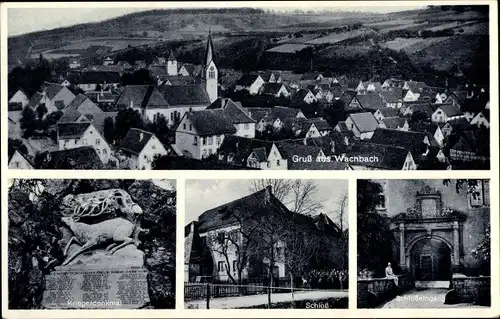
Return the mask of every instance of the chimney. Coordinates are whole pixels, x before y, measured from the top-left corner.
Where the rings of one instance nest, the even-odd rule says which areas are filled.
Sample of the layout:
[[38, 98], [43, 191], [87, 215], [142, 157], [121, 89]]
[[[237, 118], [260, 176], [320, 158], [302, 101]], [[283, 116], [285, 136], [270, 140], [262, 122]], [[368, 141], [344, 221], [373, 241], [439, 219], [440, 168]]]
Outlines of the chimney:
[[143, 141], [142, 140], [144, 137], [144, 133], [142, 132], [140, 132], [139, 137], [139, 141]]
[[195, 222], [193, 221], [190, 225], [190, 233], [194, 233], [195, 229]]

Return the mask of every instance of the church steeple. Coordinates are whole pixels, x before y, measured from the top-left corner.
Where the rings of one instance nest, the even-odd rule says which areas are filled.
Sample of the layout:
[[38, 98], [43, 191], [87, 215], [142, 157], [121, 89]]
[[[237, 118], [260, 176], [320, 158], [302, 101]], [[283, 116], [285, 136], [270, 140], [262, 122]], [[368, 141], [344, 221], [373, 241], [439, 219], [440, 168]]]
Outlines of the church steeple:
[[211, 103], [215, 101], [218, 97], [218, 72], [217, 67], [214, 60], [214, 52], [210, 29], [209, 31], [207, 45], [205, 59], [204, 64], [205, 62], [204, 69], [204, 75], [206, 90], [209, 97]]
[[211, 37], [211, 30], [209, 29], [208, 39], [207, 44], [205, 58], [205, 66], [208, 66], [213, 59], [214, 58], [212, 38]]

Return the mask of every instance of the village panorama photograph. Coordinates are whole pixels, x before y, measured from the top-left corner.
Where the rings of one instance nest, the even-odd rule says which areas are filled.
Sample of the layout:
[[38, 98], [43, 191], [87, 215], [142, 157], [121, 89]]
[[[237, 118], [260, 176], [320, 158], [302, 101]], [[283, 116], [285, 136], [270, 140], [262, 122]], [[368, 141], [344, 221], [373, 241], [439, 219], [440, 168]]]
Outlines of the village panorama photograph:
[[243, 170], [486, 170], [490, 169], [489, 5], [459, 5], [365, 6], [360, 2], [342, 8], [326, 1], [314, 9], [300, 9], [297, 3], [277, 6], [228, 8], [224, 6], [205, 8], [202, 3], [186, 3], [177, 8], [94, 8], [89, 4], [72, 8], [17, 8], [12, 4], [7, 7], [8, 67], [6, 71], [8, 115], [8, 168], [13, 169], [93, 169], [170, 170], [182, 169]]
[[186, 180], [185, 218], [184, 299], [185, 309], [348, 309], [348, 180], [312, 180], [258, 179], [254, 180]]

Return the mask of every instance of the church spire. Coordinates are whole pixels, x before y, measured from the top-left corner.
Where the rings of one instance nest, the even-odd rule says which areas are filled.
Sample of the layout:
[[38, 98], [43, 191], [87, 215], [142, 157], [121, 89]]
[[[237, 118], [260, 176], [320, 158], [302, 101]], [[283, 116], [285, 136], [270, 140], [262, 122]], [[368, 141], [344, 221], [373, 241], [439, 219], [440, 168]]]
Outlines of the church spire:
[[211, 35], [211, 31], [209, 28], [209, 31], [207, 45], [205, 57], [205, 66], [208, 66], [211, 61], [212, 61], [214, 57], [213, 51], [213, 45]]

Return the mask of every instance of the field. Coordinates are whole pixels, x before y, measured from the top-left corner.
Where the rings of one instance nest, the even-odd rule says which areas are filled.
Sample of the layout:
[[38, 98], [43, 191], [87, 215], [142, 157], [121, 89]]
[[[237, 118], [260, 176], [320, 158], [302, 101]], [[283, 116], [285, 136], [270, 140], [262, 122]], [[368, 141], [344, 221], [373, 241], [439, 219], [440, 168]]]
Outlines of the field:
[[[458, 33], [466, 35], [470, 35], [474, 34], [481, 35], [488, 35], [489, 33], [489, 24], [486, 22], [482, 23], [478, 23], [470, 25], [463, 26], [459, 26], [453, 29], [457, 35]], [[464, 30], [461, 33], [460, 30]]]
[[373, 23], [365, 24], [365, 26], [370, 27], [381, 29], [399, 26], [404, 25], [410, 25], [414, 23], [414, 19], [397, 19], [393, 20], [383, 21]]
[[424, 39], [420, 38], [396, 38], [393, 40], [382, 43], [379, 43], [382, 47], [397, 51], [402, 50], [406, 52], [411, 53], [419, 51], [429, 46], [443, 41], [447, 39], [447, 37], [437, 37], [433, 38], [428, 38]]
[[326, 44], [334, 44], [352, 38], [365, 35], [369, 35], [375, 32], [372, 30], [368, 30], [364, 29], [362, 30], [356, 30], [348, 32], [335, 34], [332, 34], [308, 41], [307, 44], [315, 45]]
[[457, 63], [465, 68], [473, 66], [479, 70], [489, 64], [489, 49], [488, 38], [484, 36], [472, 35], [463, 35], [457, 36], [449, 37], [443, 41], [436, 42], [418, 51], [409, 54], [411, 59], [418, 62], [420, 64], [424, 64], [428, 63], [436, 69], [441, 70], [447, 70], [456, 63]]
[[439, 31], [444, 30], [451, 29], [460, 25], [458, 22], [450, 22], [452, 23], [447, 23], [439, 25], [427, 29], [425, 30], [434, 31]]
[[83, 40], [79, 41], [75, 41], [68, 45], [58, 48], [64, 50], [85, 50], [92, 46], [97, 46], [110, 47], [112, 51], [116, 51], [124, 49], [129, 46], [139, 46], [156, 43], [158, 42], [158, 39], [146, 38], [90, 38]]

